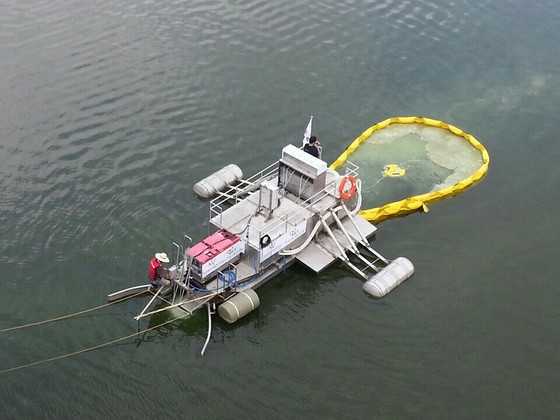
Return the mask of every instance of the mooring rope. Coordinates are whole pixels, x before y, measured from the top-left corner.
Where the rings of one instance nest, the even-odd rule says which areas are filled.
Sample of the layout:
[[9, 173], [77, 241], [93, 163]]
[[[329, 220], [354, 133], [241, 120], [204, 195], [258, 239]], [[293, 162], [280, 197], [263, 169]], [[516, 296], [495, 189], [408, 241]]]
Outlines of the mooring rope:
[[364, 192], [366, 192], [370, 190], [374, 187], [382, 180], [385, 178], [385, 175], [381, 176], [374, 184], [365, 189]]
[[142, 292], [126, 297], [95, 307], [77, 312], [45, 320], [13, 327], [2, 329], [0, 329], [0, 333], [8, 332], [26, 328], [58, 321], [70, 318], [90, 312], [101, 309], [108, 306], [133, 298], [145, 293], [145, 291], [140, 291]]
[[172, 319], [157, 325], [135, 333], [91, 347], [80, 350], [74, 352], [61, 355], [15, 367], [6, 369], [0, 371], [0, 374], [2, 374], [26, 368], [62, 359], [81, 354], [101, 348], [109, 346], [116, 343], [145, 333], [190, 315], [188, 312], [184, 314]]

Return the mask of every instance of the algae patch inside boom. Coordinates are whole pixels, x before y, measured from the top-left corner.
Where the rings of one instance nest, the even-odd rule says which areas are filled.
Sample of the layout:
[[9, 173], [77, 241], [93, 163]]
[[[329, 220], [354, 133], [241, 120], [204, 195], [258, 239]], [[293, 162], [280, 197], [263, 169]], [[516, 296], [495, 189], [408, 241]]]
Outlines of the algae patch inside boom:
[[[426, 209], [425, 203], [438, 200], [450, 195], [454, 195], [477, 182], [485, 175], [489, 161], [488, 154], [482, 145], [470, 135], [448, 124], [434, 120], [415, 117], [391, 118], [372, 127], [356, 139], [352, 144], [330, 167], [345, 169], [349, 162], [358, 166], [362, 183], [363, 205], [363, 213], [371, 222], [422, 208]], [[392, 207], [379, 212], [378, 208], [389, 205]], [[394, 175], [387, 168], [398, 169], [393, 171]], [[394, 205], [403, 201], [402, 205]]]

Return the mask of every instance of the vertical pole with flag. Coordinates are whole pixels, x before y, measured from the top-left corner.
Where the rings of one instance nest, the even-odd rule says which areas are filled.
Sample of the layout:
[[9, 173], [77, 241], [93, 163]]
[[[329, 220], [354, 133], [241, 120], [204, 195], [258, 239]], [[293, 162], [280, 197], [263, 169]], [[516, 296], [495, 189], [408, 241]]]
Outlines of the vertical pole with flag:
[[311, 116], [308, 124], [306, 129], [304, 133], [303, 142], [303, 146], [305, 146], [308, 142], [311, 136], [312, 130], [312, 124], [313, 116]]

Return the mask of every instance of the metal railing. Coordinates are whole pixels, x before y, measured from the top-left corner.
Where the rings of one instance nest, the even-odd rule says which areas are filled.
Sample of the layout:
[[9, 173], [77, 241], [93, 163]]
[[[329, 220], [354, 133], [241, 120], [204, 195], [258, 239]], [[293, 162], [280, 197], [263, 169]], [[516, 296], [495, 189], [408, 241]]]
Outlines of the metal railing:
[[[218, 196], [210, 201], [210, 219], [217, 218], [217, 224], [223, 228], [222, 213], [246, 197], [248, 193], [258, 190], [263, 182], [277, 175], [279, 166], [279, 160], [277, 162], [258, 172], [246, 180], [242, 180], [240, 184], [231, 187], [224, 192], [220, 192]], [[335, 196], [337, 187], [336, 182], [330, 182], [325, 188], [307, 199], [299, 203], [300, 207], [283, 215], [282, 217], [269, 224], [264, 228], [251, 230], [251, 226], [248, 226], [247, 236], [259, 238], [269, 234], [274, 231], [286, 232], [297, 225], [296, 218], [305, 212], [313, 212], [312, 206], [327, 196]], [[347, 160], [344, 176], [358, 176], [359, 167]]]

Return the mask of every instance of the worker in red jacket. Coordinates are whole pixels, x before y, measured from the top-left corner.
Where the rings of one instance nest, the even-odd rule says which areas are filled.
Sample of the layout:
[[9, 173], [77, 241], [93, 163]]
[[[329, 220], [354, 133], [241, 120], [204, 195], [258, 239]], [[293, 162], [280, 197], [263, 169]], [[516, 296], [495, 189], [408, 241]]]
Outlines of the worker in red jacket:
[[148, 272], [148, 277], [152, 286], [157, 288], [161, 286], [165, 287], [171, 284], [169, 270], [163, 266], [163, 263], [169, 263], [170, 261], [166, 253], [156, 253], [154, 258], [150, 262]]

